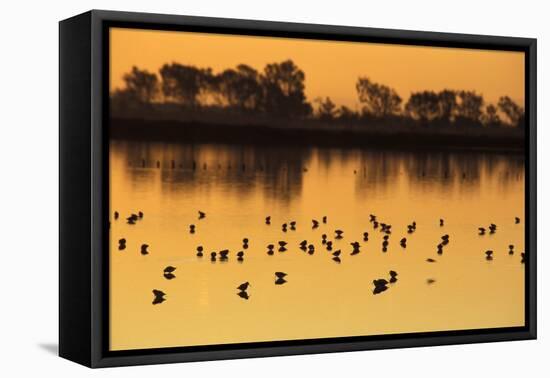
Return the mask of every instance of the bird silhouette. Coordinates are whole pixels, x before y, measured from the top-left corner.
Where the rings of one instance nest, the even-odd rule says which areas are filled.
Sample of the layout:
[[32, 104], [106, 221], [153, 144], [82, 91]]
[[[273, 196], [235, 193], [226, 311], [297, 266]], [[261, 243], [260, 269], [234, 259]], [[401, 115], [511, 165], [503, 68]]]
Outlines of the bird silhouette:
[[290, 229], [294, 231], [295, 229], [296, 231], [296, 221], [292, 221], [288, 224], [290, 224]]
[[166, 299], [163, 297], [166, 295], [163, 291], [155, 289], [152, 290], [154, 297], [152, 304], [154, 305], [159, 304], [165, 301]]
[[397, 281], [397, 277], [398, 273], [396, 271], [392, 270], [389, 271], [390, 278], [389, 282], [392, 283], [398, 282]]
[[512, 245], [509, 245], [509, 252], [507, 252], [511, 255], [515, 254], [514, 253], [514, 245], [510, 244]]
[[402, 238], [400, 241], [400, 243], [401, 247], [406, 248], [406, 244], [407, 240], [406, 238]]
[[114, 214], [114, 218], [116, 221], [119, 217], [119, 215], [118, 211], [115, 211]]
[[479, 234], [480, 235], [485, 235], [486, 231], [486, 229], [482, 227], [480, 227], [478, 228]]
[[343, 231], [341, 230], [335, 230], [335, 234], [336, 234], [335, 238], [337, 239], [341, 239], [342, 237]]
[[515, 217], [515, 224], [519, 224], [520, 222], [520, 218], [519, 217]]
[[522, 264], [525, 263], [525, 253], [522, 252], [520, 255], [521, 255], [521, 262]]
[[434, 263], [437, 261], [431, 258], [427, 258], [426, 261], [430, 263]]
[[283, 272], [275, 272], [275, 276], [278, 278], [283, 278], [287, 276], [287, 273]]
[[341, 258], [337, 256], [336, 256], [332, 258], [333, 261], [337, 263], [341, 263]]
[[139, 219], [142, 219], [144, 217], [144, 213], [141, 211], [139, 211], [138, 214]]
[[440, 227], [444, 226], [444, 219], [440, 219], [439, 221], [440, 223]]
[[225, 249], [224, 250], [220, 250], [219, 253], [220, 259], [221, 261], [225, 261], [229, 258], [228, 257], [229, 250]]
[[275, 285], [281, 285], [286, 283], [287, 281], [283, 278], [277, 278], [275, 281]]
[[486, 260], [491, 260], [493, 259], [492, 254], [493, 256], [493, 252], [492, 250], [488, 250], [485, 252], [486, 256]]
[[216, 256], [217, 256], [216, 252], [211, 252], [211, 261], [214, 261], [212, 262], [216, 261]]
[[369, 239], [369, 234], [368, 232], [364, 232], [363, 235], [363, 241], [365, 241], [365, 242], [369, 240], [368, 237]]
[[314, 229], [319, 227], [319, 222], [317, 220], [313, 219], [312, 222], [312, 228]]
[[265, 221], [266, 225], [270, 225], [271, 223], [271, 216], [267, 216], [265, 219]]
[[149, 254], [149, 251], [146, 249], [150, 246], [147, 244], [142, 244], [141, 247], [141, 253], [142, 255], [146, 255]]
[[202, 219], [206, 217], [206, 213], [199, 210], [198, 212], [199, 216], [199, 217], [197, 218]]
[[322, 219], [322, 221], [325, 225], [327, 222], [327, 216], [323, 216]]
[[203, 248], [202, 246], [198, 246], [197, 249], [197, 255], [198, 257], [202, 257], [203, 255]]
[[192, 224], [189, 226], [190, 232], [191, 234], [195, 233], [195, 226], [196, 225]]
[[331, 254], [335, 257], [339, 257], [341, 253], [341, 250], [337, 250], [335, 251]]
[[241, 284], [236, 288], [241, 291], [246, 291], [249, 287], [250, 286], [251, 286], [249, 282], [247, 282], [249, 281], [245, 282]]
[[372, 281], [374, 285], [373, 294], [375, 295], [387, 290], [388, 288], [387, 286], [389, 282], [385, 279], [376, 279]]
[[426, 281], [427, 284], [430, 285], [436, 282], [436, 280], [431, 278], [428, 278]]

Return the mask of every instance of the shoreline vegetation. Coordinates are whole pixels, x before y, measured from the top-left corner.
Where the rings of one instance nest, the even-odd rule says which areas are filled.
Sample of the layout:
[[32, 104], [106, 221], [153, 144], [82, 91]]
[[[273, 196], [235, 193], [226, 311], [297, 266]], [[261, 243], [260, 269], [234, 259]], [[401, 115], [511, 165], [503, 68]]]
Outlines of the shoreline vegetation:
[[357, 111], [333, 103], [330, 97], [316, 99], [310, 104], [305, 95], [305, 74], [290, 60], [279, 63], [268, 64], [261, 73], [243, 64], [216, 74], [209, 68], [202, 68], [174, 63], [161, 66], [158, 75], [135, 67], [123, 77], [126, 87], [110, 93], [110, 137], [117, 139], [135, 139], [167, 141], [238, 143], [380, 148], [473, 150], [519, 152], [525, 149], [525, 121], [523, 108], [506, 96], [502, 96], [496, 104], [486, 104], [482, 95], [472, 91], [452, 90], [414, 92], [404, 104], [402, 98], [390, 87], [373, 82], [367, 77], [358, 77], [355, 90], [362, 108]]

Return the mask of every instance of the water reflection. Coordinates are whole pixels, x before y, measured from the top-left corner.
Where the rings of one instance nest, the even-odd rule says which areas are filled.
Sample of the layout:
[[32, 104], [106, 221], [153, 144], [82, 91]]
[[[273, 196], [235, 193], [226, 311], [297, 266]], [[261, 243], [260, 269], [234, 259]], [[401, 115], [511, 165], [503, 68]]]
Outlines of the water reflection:
[[426, 153], [352, 149], [348, 150], [293, 147], [285, 148], [269, 147], [147, 143], [129, 142], [113, 142], [113, 149], [117, 157], [126, 159], [129, 169], [125, 172], [136, 189], [152, 184], [157, 175], [155, 169], [158, 161], [163, 191], [174, 191], [187, 192], [199, 187], [206, 192], [221, 185], [226, 186], [235, 194], [244, 196], [260, 188], [266, 197], [289, 204], [293, 200], [298, 200], [302, 190], [304, 176], [313, 168], [328, 179], [337, 179], [341, 175], [354, 173], [356, 194], [361, 196], [373, 191], [384, 192], [388, 186], [394, 185], [400, 176], [404, 176], [411, 190], [425, 190], [428, 186], [433, 190], [448, 192], [455, 188], [464, 193], [471, 193], [483, 185], [482, 177], [491, 180], [496, 179], [500, 190], [505, 190], [513, 182], [522, 182], [524, 178], [524, 157], [518, 154], [430, 152]]

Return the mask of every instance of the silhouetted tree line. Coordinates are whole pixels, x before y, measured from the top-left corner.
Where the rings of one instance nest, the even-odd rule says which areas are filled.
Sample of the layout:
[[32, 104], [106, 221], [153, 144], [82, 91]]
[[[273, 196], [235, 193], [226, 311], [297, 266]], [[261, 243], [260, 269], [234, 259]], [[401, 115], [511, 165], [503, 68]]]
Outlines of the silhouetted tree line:
[[279, 63], [267, 64], [261, 73], [244, 63], [216, 74], [210, 69], [175, 63], [163, 65], [159, 71], [160, 76], [134, 66], [131, 71], [123, 76], [125, 87], [112, 93], [111, 99], [113, 106], [122, 109], [152, 106], [157, 103], [173, 103], [189, 109], [195, 109], [215, 106], [243, 113], [258, 113], [290, 118], [314, 118], [324, 121], [338, 121], [342, 123], [359, 123], [369, 121], [405, 121], [427, 126], [438, 125], [460, 125], [493, 127], [508, 126], [525, 127], [524, 110], [508, 96], [501, 97], [497, 104], [486, 104], [481, 94], [471, 91], [445, 89], [439, 92], [425, 90], [412, 93], [406, 103], [393, 88], [373, 81], [367, 77], [359, 77], [356, 83], [356, 90], [361, 109], [355, 111], [345, 106], [338, 107], [329, 97], [315, 99], [316, 111], [305, 97], [305, 73], [290, 60]]

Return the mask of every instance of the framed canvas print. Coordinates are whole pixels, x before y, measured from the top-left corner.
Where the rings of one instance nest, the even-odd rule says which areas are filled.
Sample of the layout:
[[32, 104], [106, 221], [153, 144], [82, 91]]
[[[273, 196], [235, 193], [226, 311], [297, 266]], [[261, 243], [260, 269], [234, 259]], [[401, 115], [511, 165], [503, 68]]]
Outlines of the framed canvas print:
[[536, 179], [535, 175], [536, 89], [536, 41], [532, 39], [101, 11], [92, 11], [60, 22], [60, 356], [91, 367], [97, 367], [527, 339], [536, 338]]

